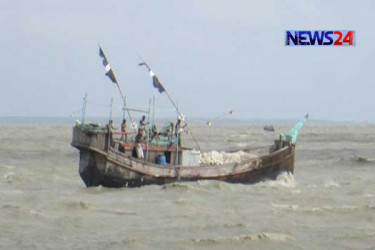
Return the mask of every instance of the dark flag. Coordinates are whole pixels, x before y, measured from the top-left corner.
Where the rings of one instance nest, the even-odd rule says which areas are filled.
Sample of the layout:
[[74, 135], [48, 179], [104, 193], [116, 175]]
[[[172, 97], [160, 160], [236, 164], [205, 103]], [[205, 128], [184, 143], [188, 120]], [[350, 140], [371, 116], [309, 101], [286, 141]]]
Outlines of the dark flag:
[[165, 91], [165, 89], [163, 85], [161, 83], [156, 75], [150, 70], [149, 72], [151, 77], [152, 77], [153, 81], [153, 86], [158, 89], [159, 93], [161, 93]]
[[101, 58], [102, 56], [103, 60], [103, 64], [105, 68], [106, 72], [105, 75], [109, 77], [113, 83], [117, 83], [116, 77], [115, 76], [104, 53], [101, 47], [99, 47], [99, 54]]

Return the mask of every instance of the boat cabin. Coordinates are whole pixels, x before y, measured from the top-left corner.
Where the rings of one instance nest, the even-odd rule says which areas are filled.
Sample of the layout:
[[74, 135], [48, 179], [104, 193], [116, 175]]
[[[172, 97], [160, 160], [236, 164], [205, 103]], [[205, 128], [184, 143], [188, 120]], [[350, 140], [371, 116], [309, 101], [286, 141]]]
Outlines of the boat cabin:
[[174, 136], [168, 138], [161, 135], [159, 140], [143, 140], [138, 143], [135, 140], [135, 136], [130, 134], [126, 143], [123, 139], [123, 133], [118, 131], [108, 130], [108, 126], [104, 126], [90, 123], [92, 124], [77, 124], [73, 130], [73, 138], [81, 143], [86, 142], [91, 149], [99, 149], [105, 152], [113, 151], [125, 157], [131, 157], [151, 163], [163, 166], [171, 165], [190, 166], [198, 166], [200, 163], [200, 152], [191, 148], [181, 146], [181, 138], [177, 138]]

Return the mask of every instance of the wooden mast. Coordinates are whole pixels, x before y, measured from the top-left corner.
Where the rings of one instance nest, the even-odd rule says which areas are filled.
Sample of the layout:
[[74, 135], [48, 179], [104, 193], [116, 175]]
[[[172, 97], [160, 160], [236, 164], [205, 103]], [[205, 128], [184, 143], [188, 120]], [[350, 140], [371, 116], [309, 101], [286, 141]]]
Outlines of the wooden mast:
[[[163, 88], [164, 91], [162, 92], [165, 92], [168, 98], [176, 110], [179, 117], [183, 117], [178, 108], [176, 104], [171, 97], [169, 93], [161, 83], [159, 80], [159, 83]], [[200, 152], [202, 152], [201, 148], [199, 144], [187, 124], [186, 125], [186, 126], [190, 135], [192, 136], [192, 138], [196, 144]], [[138, 55], [141, 59], [144, 62], [140, 63], [139, 62], [139, 66], [143, 66], [144, 65], [148, 69], [151, 76], [152, 76], [153, 73], [151, 69], [148, 65], [143, 59], [140, 55]]]

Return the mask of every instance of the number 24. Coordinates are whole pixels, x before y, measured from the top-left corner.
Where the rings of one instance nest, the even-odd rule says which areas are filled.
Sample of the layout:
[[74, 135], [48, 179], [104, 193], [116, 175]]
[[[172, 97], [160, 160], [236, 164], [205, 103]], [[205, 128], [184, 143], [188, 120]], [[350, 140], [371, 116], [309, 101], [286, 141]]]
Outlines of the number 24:
[[343, 35], [342, 35], [341, 31], [334, 31], [334, 35], [335, 34], [339, 35], [338, 39], [334, 42], [334, 45], [342, 45], [343, 43], [344, 41], [344, 43], [348, 43], [349, 45], [353, 45], [353, 31], [348, 31], [348, 32], [344, 38], [342, 42], [341, 43], [340, 41]]

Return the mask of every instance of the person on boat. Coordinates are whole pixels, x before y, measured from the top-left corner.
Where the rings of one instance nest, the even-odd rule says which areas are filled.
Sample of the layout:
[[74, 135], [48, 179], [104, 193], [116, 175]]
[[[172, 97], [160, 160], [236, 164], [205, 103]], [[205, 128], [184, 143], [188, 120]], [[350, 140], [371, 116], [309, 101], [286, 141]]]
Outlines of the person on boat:
[[109, 138], [109, 145], [113, 147], [114, 146], [113, 135], [113, 128], [114, 130], [113, 124], [113, 120], [109, 120], [109, 124], [108, 122], [107, 127]]
[[125, 153], [125, 149], [124, 144], [120, 142], [118, 146], [118, 151], [124, 153]]
[[138, 133], [135, 138], [135, 143], [141, 143], [143, 140], [143, 131], [140, 129], [138, 129]]
[[182, 125], [182, 120], [179, 118], [176, 124], [175, 129], [175, 135], [178, 139], [178, 145], [181, 146], [181, 134], [184, 130], [184, 129], [187, 125], [188, 124]]
[[169, 140], [173, 140], [172, 139], [174, 132], [174, 124], [172, 121], [170, 124], [170, 134], [168, 138]]
[[152, 133], [151, 140], [151, 141], [155, 139], [156, 141], [160, 140], [160, 139], [157, 129], [157, 128], [155, 124], [152, 126], [151, 135]]
[[127, 127], [126, 123], [126, 119], [123, 119], [121, 126], [121, 134], [122, 132], [121, 141], [127, 142], [125, 141], [127, 141], [127, 137], [126, 128]]
[[178, 120], [175, 127], [175, 131], [174, 131], [176, 136], [181, 134], [184, 130], [184, 129], [187, 125], [188, 124], [182, 125], [182, 121], [183, 120], [179, 119]]
[[167, 137], [168, 140], [171, 141], [173, 137], [174, 133], [174, 124], [172, 121], [167, 127], [166, 131], [164, 135], [166, 137]]
[[[141, 129], [138, 129], [138, 133], [135, 138], [135, 142], [132, 152], [132, 157], [139, 158], [141, 158], [140, 151], [140, 149], [138, 149], [143, 147], [141, 145], [143, 141], [143, 133]], [[142, 157], [143, 159], [143, 156]]]
[[171, 133], [170, 128], [167, 128], [164, 134], [162, 135], [168, 138], [169, 141], [171, 137]]
[[146, 117], [144, 114], [143, 116], [139, 123], [138, 134], [141, 130], [141, 132], [144, 138], [146, 137], [146, 125], [150, 123], [148, 122], [146, 122]]
[[136, 143], [134, 147], [133, 148], [132, 153], [132, 157], [140, 159], [143, 159], [144, 157], [143, 148], [142, 150], [142, 145], [140, 143]]

